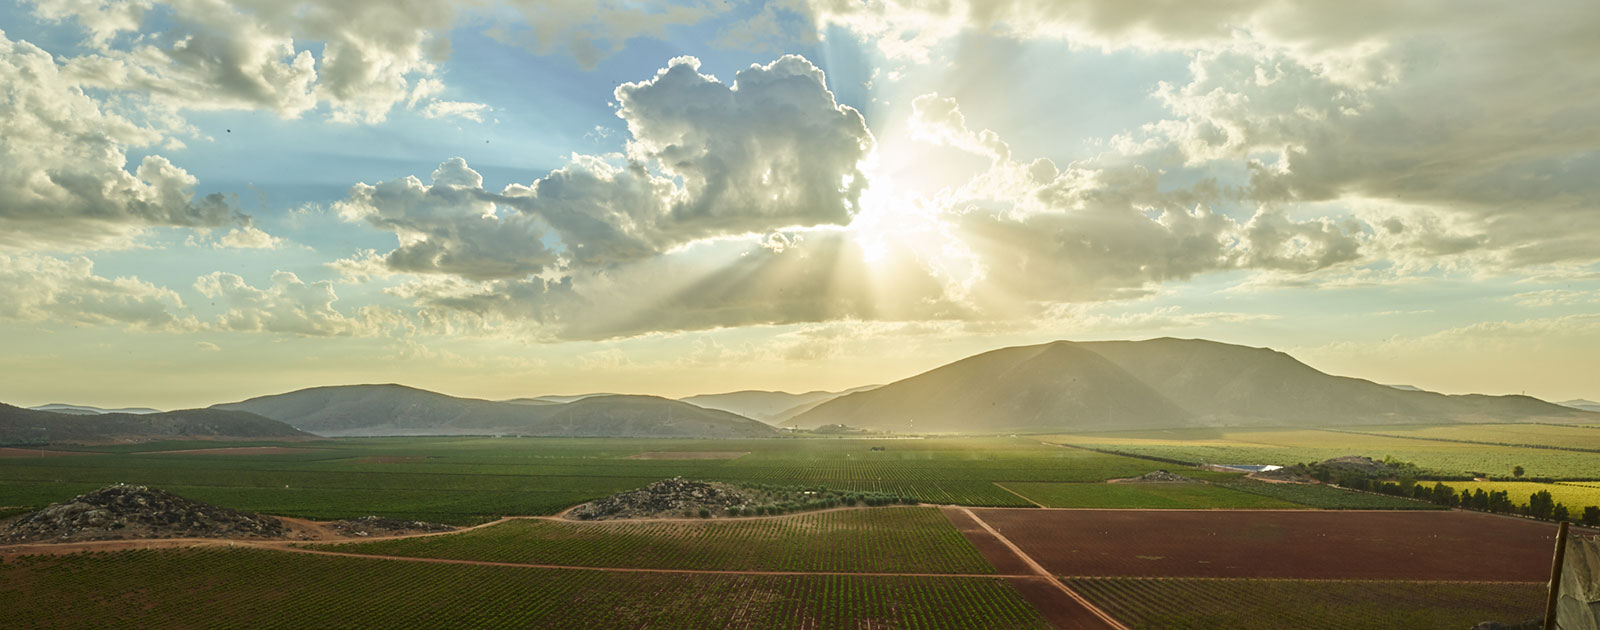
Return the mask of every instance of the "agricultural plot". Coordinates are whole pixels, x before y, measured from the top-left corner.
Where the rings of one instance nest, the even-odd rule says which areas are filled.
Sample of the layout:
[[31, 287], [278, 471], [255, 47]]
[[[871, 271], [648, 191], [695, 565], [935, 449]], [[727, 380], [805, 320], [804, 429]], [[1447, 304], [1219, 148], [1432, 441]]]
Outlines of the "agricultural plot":
[[1256, 494], [1319, 509], [1387, 509], [1410, 510], [1437, 510], [1446, 508], [1431, 503], [1394, 496], [1353, 491], [1319, 484], [1273, 483], [1242, 479], [1212, 482], [1216, 485], [1238, 491]]
[[[91, 457], [5, 458], [0, 470], [0, 506], [36, 509], [89, 489], [116, 483], [142, 484], [178, 491], [224, 506], [281, 515], [323, 519], [379, 515], [458, 524], [480, 523], [505, 515], [548, 515], [570, 506], [672, 477], [752, 483], [816, 486], [912, 496], [923, 502], [980, 506], [1029, 506], [1028, 502], [994, 485], [993, 481], [1098, 481], [1150, 472], [1151, 461], [1047, 445], [1026, 438], [679, 440], [496, 438], [344, 439], [272, 444], [301, 450], [248, 455], [176, 452], [240, 446], [229, 442], [172, 442], [73, 448], [101, 454]], [[673, 453], [748, 453], [735, 459], [671, 459]], [[628, 459], [641, 453], [661, 454], [669, 459]]]
[[1409, 630], [1423, 628], [1470, 628], [1483, 621], [1519, 622], [1543, 613], [1544, 584], [1480, 584], [1374, 581], [1341, 581], [1082, 578], [1065, 580], [1071, 588], [1133, 629], [1168, 630], [1227, 628], [1231, 630], [1278, 630], [1284, 628], [1351, 628]]
[[1011, 482], [1001, 485], [1047, 507], [1058, 508], [1192, 509], [1295, 509], [1307, 506], [1263, 495], [1237, 491], [1223, 486], [1199, 483], [1079, 483]]
[[1542, 491], [1550, 492], [1554, 501], [1566, 505], [1575, 517], [1581, 514], [1584, 506], [1600, 506], [1600, 483], [1584, 483], [1580, 482], [1564, 483], [1500, 482], [1450, 482], [1447, 484], [1459, 491], [1468, 489], [1476, 491], [1480, 489], [1487, 493], [1497, 491], [1506, 491], [1512, 501], [1518, 504], [1526, 504], [1532, 494]]
[[1313, 462], [1346, 455], [1362, 455], [1379, 459], [1389, 456], [1412, 463], [1435, 474], [1464, 477], [1476, 472], [1509, 479], [1515, 466], [1523, 466], [1528, 476], [1568, 479], [1600, 480], [1595, 453], [1430, 440], [1310, 429], [1184, 429], [1174, 430], [1043, 436], [1046, 441], [1114, 451], [1120, 453], [1207, 464], [1269, 464], [1288, 465]]
[[949, 629], [1049, 627], [1009, 584], [998, 578], [714, 575], [668, 574], [482, 566], [336, 557], [246, 549], [215, 549], [26, 557], [0, 562], [0, 610], [7, 610], [7, 628], [407, 628], [430, 627], [514, 628], [905, 628]]
[[319, 548], [348, 553], [575, 566], [675, 569], [837, 572], [993, 574], [994, 569], [938, 509], [894, 507], [828, 511], [771, 518], [700, 520], [573, 522], [546, 520], [517, 520], [454, 535], [320, 546]]
[[1517, 423], [1513, 424], [1491, 424], [1376, 427], [1351, 427], [1351, 431], [1401, 437], [1436, 440], [1472, 442], [1490, 444], [1535, 446], [1539, 447], [1600, 452], [1600, 427]]
[[1441, 511], [1165, 511], [976, 509], [977, 514], [1053, 574], [1072, 577], [1194, 577], [1405, 580], [1536, 581], [1547, 579], [1556, 526], [1550, 524], [1471, 512]]

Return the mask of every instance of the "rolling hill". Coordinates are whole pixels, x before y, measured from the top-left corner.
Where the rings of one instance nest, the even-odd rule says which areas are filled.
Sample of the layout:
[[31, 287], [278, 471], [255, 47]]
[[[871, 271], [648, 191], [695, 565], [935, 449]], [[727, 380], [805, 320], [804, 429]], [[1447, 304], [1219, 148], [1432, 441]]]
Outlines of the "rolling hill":
[[143, 414], [117, 413], [91, 414], [71, 414], [32, 410], [0, 404], [0, 444], [87, 443], [183, 438], [228, 439], [286, 439], [315, 437], [279, 421], [246, 412], [211, 409], [195, 409]]
[[118, 408], [108, 409], [85, 405], [77, 405], [61, 403], [51, 403], [44, 405], [29, 407], [30, 410], [79, 415], [96, 415], [112, 413], [143, 414], [160, 413], [160, 410], [143, 407]]
[[817, 405], [840, 396], [877, 387], [875, 384], [837, 392], [813, 391], [798, 394], [780, 391], [747, 390], [715, 394], [705, 394], [686, 397], [678, 400], [704, 408], [720, 410], [775, 424]]
[[391, 384], [320, 387], [219, 405], [211, 408], [252, 412], [324, 436], [367, 436], [501, 434], [572, 437], [771, 437], [778, 432], [765, 424], [734, 414], [652, 396], [604, 395], [582, 397], [568, 402], [503, 402], [455, 397], [405, 386]]
[[1369, 381], [1325, 374], [1281, 352], [1209, 341], [1162, 338], [1145, 341], [1057, 342], [996, 350], [970, 357], [895, 383], [830, 400], [794, 417], [788, 424], [805, 428], [835, 423], [898, 432], [969, 433], [1073, 431], [1229, 426], [1320, 426], [1423, 423], [1539, 421], [1600, 421], [1599, 416], [1523, 396], [1448, 395], [1399, 389]]

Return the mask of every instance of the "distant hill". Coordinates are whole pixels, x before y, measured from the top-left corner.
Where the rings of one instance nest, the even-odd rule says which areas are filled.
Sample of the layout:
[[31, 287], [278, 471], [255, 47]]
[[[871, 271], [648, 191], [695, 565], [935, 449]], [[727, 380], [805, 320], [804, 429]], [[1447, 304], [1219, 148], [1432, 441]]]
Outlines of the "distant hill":
[[1555, 403], [1570, 408], [1593, 412], [1600, 412], [1600, 402], [1583, 399], [1575, 399], [1571, 400]]
[[612, 396], [618, 394], [602, 393], [593, 393], [591, 394], [569, 395], [548, 395], [510, 399], [502, 401], [510, 403], [539, 405], [550, 404], [561, 404], [598, 396]]
[[160, 413], [160, 410], [150, 408], [138, 407], [107, 409], [84, 405], [76, 405], [60, 403], [52, 403], [28, 408], [32, 410], [78, 415], [95, 415], [111, 413], [145, 414]]
[[455, 397], [415, 388], [392, 384], [321, 387], [213, 406], [217, 409], [247, 411], [288, 423], [304, 430], [326, 436], [366, 436], [500, 434], [573, 437], [770, 437], [778, 434], [771, 426], [737, 415], [652, 396], [600, 395], [581, 397], [570, 402], [502, 402]]
[[33, 410], [0, 404], [0, 444], [79, 443], [97, 443], [179, 438], [236, 439], [278, 439], [315, 437], [279, 421], [244, 412], [209, 409], [196, 409], [144, 414], [115, 413], [95, 414], [68, 414]]
[[1365, 424], [1539, 421], [1574, 422], [1600, 417], [1524, 396], [1449, 395], [1399, 389], [1369, 381], [1324, 374], [1279, 351], [1206, 341], [1163, 338], [1145, 341], [1061, 342], [1001, 349], [973, 356], [898, 382], [830, 400], [792, 418], [789, 424], [802, 427], [839, 424], [900, 432], [970, 433], [1071, 431], [1228, 426], [1328, 426]]
[[780, 391], [746, 390], [733, 392], [690, 396], [678, 400], [704, 408], [726, 411], [773, 424], [779, 423], [795, 414], [842, 395], [873, 388], [878, 386], [870, 385], [837, 392], [821, 391], [812, 391], [798, 394]]

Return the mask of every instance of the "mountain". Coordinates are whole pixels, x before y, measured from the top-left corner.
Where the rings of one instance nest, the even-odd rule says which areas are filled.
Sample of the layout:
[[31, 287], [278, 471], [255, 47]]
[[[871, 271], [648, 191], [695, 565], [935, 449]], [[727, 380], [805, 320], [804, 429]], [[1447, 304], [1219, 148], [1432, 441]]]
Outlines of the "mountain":
[[502, 401], [507, 403], [537, 405], [554, 404], [561, 404], [598, 396], [611, 396], [617, 394], [603, 393], [590, 393], [592, 394], [568, 395], [548, 395], [533, 397], [529, 397], [510, 399]]
[[1600, 402], [1583, 399], [1575, 399], [1571, 400], [1555, 403], [1565, 407], [1593, 412], [1600, 412]]
[[569, 402], [503, 402], [455, 397], [415, 388], [391, 384], [320, 387], [213, 406], [217, 409], [246, 411], [289, 423], [301, 429], [325, 436], [368, 436], [498, 434], [575, 437], [771, 437], [778, 433], [767, 425], [737, 415], [652, 396], [598, 395], [578, 398]]
[[147, 414], [160, 413], [160, 410], [141, 407], [136, 407], [108, 409], [84, 405], [76, 405], [60, 403], [52, 403], [28, 408], [32, 410], [77, 415], [95, 415], [112, 413]]
[[770, 423], [778, 423], [799, 412], [842, 395], [874, 388], [876, 384], [837, 392], [813, 391], [798, 394], [780, 391], [746, 390], [726, 393], [697, 395], [679, 399], [680, 401], [708, 409], [721, 410]]
[[1411, 423], [1542, 421], [1569, 422], [1586, 420], [1591, 414], [1523, 396], [1448, 395], [1399, 389], [1369, 381], [1324, 374], [1281, 352], [1209, 341], [1162, 338], [1145, 341], [1057, 342], [996, 350], [970, 357], [889, 385], [832, 399], [794, 417], [788, 424], [805, 428], [835, 423], [897, 432], [974, 433], [1070, 431], [1231, 426], [1324, 426]]
[[33, 410], [0, 404], [0, 444], [79, 443], [96, 443], [175, 438], [278, 439], [314, 437], [279, 421], [244, 412], [209, 409], [196, 409], [144, 414], [116, 413], [94, 414], [68, 414]]

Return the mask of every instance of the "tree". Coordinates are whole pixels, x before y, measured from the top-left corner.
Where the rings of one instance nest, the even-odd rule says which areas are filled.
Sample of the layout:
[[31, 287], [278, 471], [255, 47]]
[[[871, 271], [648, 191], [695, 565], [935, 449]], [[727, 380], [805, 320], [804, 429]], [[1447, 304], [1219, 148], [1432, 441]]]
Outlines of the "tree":
[[1581, 519], [1583, 524], [1591, 527], [1600, 526], [1600, 506], [1589, 506], [1584, 509]]
[[1552, 518], [1555, 505], [1553, 497], [1549, 491], [1542, 490], [1532, 494], [1526, 507], [1526, 513], [1531, 516], [1542, 519], [1548, 519]]
[[1569, 507], [1568, 509], [1564, 504], [1558, 503], [1552, 508], [1551, 519], [1558, 521], [1565, 521], [1569, 519], [1570, 515]]
[[1526, 471], [1522, 465], [1517, 465], [1513, 467], [1512, 472], [1513, 476], [1519, 478], [1523, 477]]

